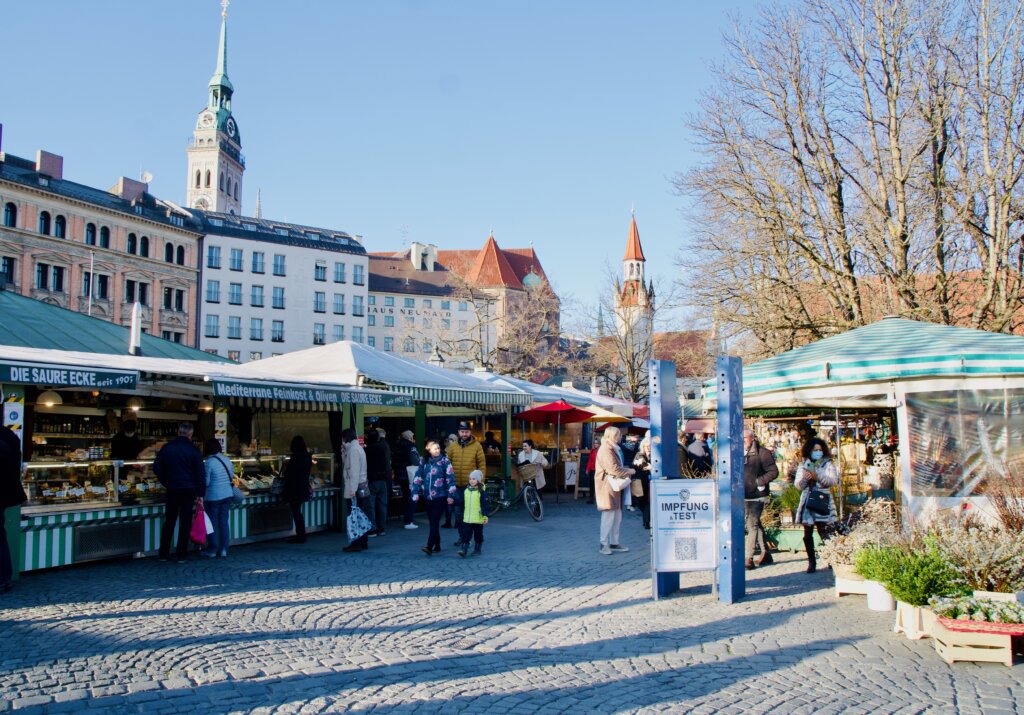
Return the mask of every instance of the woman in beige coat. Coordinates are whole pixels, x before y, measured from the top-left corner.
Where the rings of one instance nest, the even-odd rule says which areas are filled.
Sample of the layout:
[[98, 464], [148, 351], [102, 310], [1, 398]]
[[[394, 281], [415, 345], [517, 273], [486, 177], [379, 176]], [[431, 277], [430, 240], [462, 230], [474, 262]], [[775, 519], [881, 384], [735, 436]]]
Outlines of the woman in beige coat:
[[596, 504], [601, 516], [600, 541], [602, 554], [610, 555], [614, 552], [626, 552], [629, 548], [619, 545], [619, 539], [622, 515], [621, 506], [622, 492], [629, 484], [636, 470], [623, 466], [622, 454], [619, 445], [622, 436], [619, 428], [611, 426], [605, 430], [597, 456], [594, 483]]

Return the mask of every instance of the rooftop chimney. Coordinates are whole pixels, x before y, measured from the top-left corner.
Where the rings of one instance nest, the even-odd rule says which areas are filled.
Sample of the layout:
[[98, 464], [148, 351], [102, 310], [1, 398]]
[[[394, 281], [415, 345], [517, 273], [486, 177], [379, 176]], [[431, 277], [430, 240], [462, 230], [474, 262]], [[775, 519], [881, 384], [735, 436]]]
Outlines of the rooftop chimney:
[[41, 150], [37, 150], [36, 169], [37, 172], [48, 176], [55, 179], [62, 179], [63, 165], [63, 157]]
[[127, 201], [134, 201], [141, 198], [144, 193], [148, 192], [148, 184], [143, 182], [131, 179], [127, 177], [121, 177], [116, 185], [110, 188], [108, 191]]

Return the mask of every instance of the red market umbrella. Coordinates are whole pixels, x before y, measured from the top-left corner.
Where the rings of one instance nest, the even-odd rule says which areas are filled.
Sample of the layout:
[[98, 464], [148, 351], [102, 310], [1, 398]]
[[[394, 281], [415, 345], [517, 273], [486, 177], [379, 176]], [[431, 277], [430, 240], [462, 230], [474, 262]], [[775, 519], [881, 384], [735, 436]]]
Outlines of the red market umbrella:
[[516, 418], [541, 424], [556, 424], [556, 448], [560, 448], [560, 424], [567, 423], [584, 422], [594, 417], [594, 413], [571, 405], [563, 400], [560, 400], [518, 413]]

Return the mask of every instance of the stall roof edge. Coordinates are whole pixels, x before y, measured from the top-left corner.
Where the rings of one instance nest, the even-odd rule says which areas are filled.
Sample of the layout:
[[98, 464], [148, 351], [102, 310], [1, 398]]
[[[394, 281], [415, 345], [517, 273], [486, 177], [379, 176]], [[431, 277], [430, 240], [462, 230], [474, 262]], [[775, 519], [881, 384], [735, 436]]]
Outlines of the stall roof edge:
[[[0, 294], [0, 344], [20, 347], [121, 355], [128, 354], [130, 328], [17, 294], [4, 289]], [[143, 333], [141, 337], [141, 351], [145, 357], [180, 359], [232, 364], [229, 360], [188, 346]]]

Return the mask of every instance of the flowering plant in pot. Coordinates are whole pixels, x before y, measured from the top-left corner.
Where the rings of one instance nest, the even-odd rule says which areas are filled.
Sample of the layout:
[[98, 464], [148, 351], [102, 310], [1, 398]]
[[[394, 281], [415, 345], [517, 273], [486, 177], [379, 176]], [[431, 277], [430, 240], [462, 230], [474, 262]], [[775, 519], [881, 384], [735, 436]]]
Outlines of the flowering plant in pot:
[[936, 597], [931, 598], [929, 603], [936, 616], [946, 627], [956, 630], [976, 630], [1017, 635], [1024, 634], [1024, 605], [1018, 603], [966, 597]]
[[891, 501], [880, 499], [869, 499], [862, 508], [844, 522], [839, 522], [832, 537], [823, 543], [818, 552], [818, 557], [830, 564], [837, 578], [857, 580], [864, 578], [854, 569], [854, 557], [857, 552], [871, 546], [888, 546], [900, 543], [901, 539], [900, 529], [894, 505]]
[[974, 521], [966, 520], [961, 522], [935, 524], [930, 531], [930, 537], [938, 552], [954, 572], [954, 583], [963, 591], [974, 592], [976, 596], [1006, 600], [1021, 600], [1021, 593], [1024, 588], [1024, 532], [1012, 531], [1005, 528], [988, 526]]

